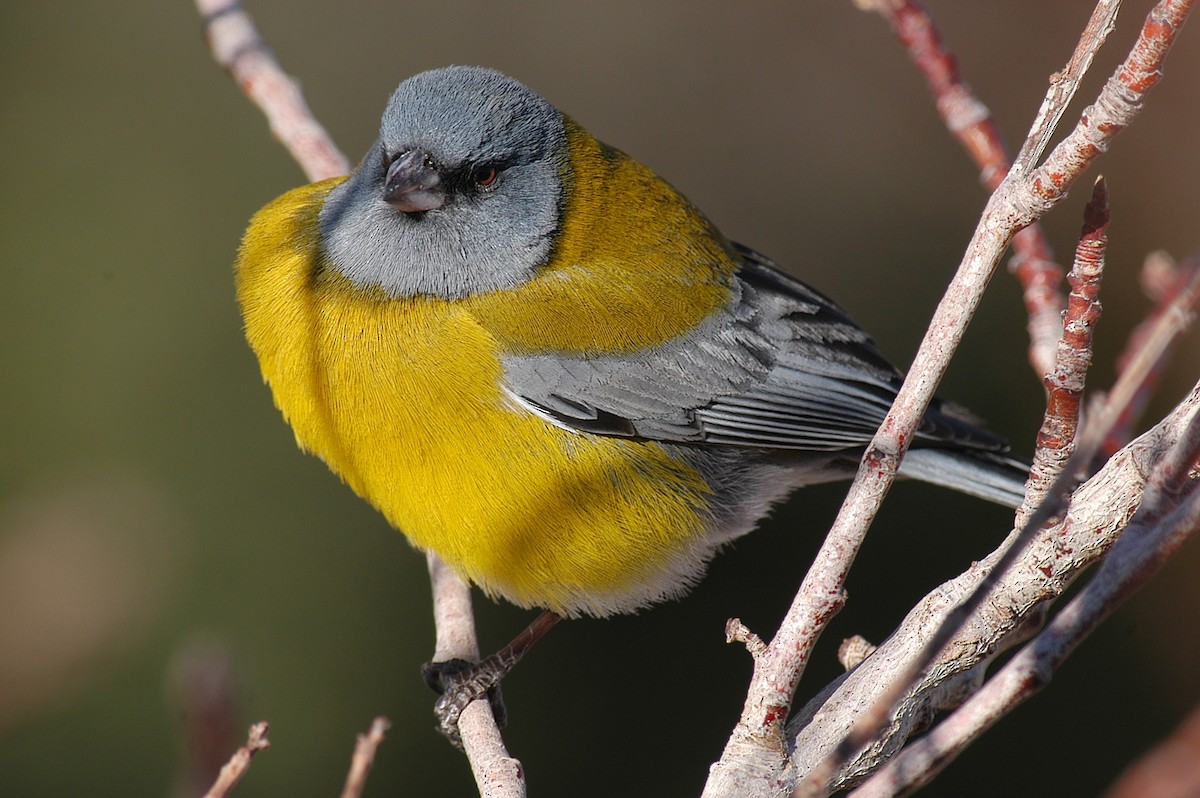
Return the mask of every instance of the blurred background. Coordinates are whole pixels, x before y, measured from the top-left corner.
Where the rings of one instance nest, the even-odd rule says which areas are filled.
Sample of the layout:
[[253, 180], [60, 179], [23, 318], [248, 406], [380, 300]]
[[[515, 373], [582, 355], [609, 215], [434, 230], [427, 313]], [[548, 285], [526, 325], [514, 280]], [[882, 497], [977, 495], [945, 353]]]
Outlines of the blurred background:
[[[303, 178], [251, 106], [211, 59], [189, 2], [25, 0], [0, 11], [0, 136], [3, 140], [0, 325], [0, 793], [7, 795], [189, 795], [242, 740], [250, 721], [270, 720], [272, 744], [236, 791], [237, 796], [334, 795], [340, 789], [355, 737], [380, 713], [394, 721], [366, 794], [472, 794], [467, 764], [436, 734], [418, 667], [433, 650], [425, 561], [314, 459], [299, 454], [242, 339], [230, 275], [237, 240], [252, 211]], [[247, 0], [247, 8], [338, 143], [356, 160], [372, 141], [386, 96], [405, 75], [453, 62], [493, 65], [525, 81], [606, 141], [639, 157], [686, 193], [733, 238], [755, 246], [833, 296], [874, 333], [895, 363], [906, 365], [984, 204], [974, 170], [938, 122], [923, 85], [881, 20], [841, 2], [462, 2]], [[723, 644], [723, 622], [735, 614], [764, 636], [774, 628], [839, 503], [842, 485], [804, 491], [718, 561], [692, 598], [634, 617], [563, 624], [504, 683], [513, 723], [505, 735], [537, 795], [696, 795], [737, 716], [751, 663], [743, 649]], [[1093, 794], [1185, 716], [1200, 695], [1194, 667], [1200, 653], [1200, 553], [1194, 545], [1074, 655], [1047, 691], [1000, 724], [931, 786], [925, 795]], [[1099, 163], [1110, 184], [1114, 217], [1093, 386], [1106, 387], [1127, 332], [1149, 308], [1136, 283], [1143, 255], [1160, 247], [1180, 257], [1197, 249], [1200, 29], [1185, 31], [1144, 114]], [[849, 581], [850, 602], [825, 636], [801, 691], [807, 697], [836, 673], [835, 645], [851, 633], [881, 641], [916, 599], [990, 550], [1009, 528], [1005, 511], [921, 485], [894, 489]], [[932, 2], [931, 6], [966, 75], [1013, 142], [1020, 142], [1053, 72], [1063, 65], [1092, 6], [1088, 1]], [[973, 408], [1027, 457], [1040, 416], [1041, 388], [1025, 363], [1024, 314], [1015, 280], [999, 274], [941, 392]], [[1178, 352], [1150, 414], [1162, 415], [1197, 378], [1200, 338], [1195, 332]], [[1131, 3], [1080, 97], [1090, 98], [1126, 49], [1150, 4]], [[480, 598], [477, 607], [484, 649], [499, 647], [533, 615]], [[1045, 222], [1060, 261], [1069, 261], [1087, 191], [1081, 188]]]

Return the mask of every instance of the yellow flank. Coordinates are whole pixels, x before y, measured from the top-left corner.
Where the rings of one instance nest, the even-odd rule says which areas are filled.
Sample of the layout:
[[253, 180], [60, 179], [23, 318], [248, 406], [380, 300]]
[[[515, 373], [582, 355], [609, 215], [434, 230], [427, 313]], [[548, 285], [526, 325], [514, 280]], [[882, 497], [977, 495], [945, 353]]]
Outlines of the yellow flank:
[[[601, 293], [586, 287], [573, 294], [586, 314], [560, 294], [563, 285], [587, 284], [595, 279], [581, 249], [586, 230], [571, 229], [545, 279], [563, 280], [557, 289], [539, 279], [508, 295], [457, 302], [424, 297], [395, 298], [356, 289], [333, 269], [322, 268], [316, 215], [338, 179], [292, 190], [262, 209], [251, 221], [237, 263], [237, 291], [250, 341], [279, 407], [292, 426], [300, 446], [315, 453], [418, 547], [432, 549], [468, 579], [520, 605], [546, 607], [568, 615], [628, 610], [681, 591], [705, 559], [708, 488], [701, 476], [656, 444], [578, 434], [557, 427], [513, 406], [501, 388], [503, 346], [561, 347], [583, 320], [594, 330], [588, 346], [614, 351], [669, 334], [630, 295], [612, 302], [610, 285]], [[634, 167], [629, 161], [614, 161], [594, 148], [582, 156], [589, 175]], [[698, 292], [716, 303], [727, 290], [719, 273], [713, 273], [711, 286]], [[692, 316], [704, 314], [688, 288], [686, 300], [680, 285], [680, 307]], [[613, 220], [586, 218], [580, 224], [610, 224]], [[602, 179], [586, 190], [609, 191]], [[643, 286], [627, 289], [633, 296], [650, 289]], [[534, 322], [550, 309], [551, 322]]]
[[736, 267], [725, 239], [698, 210], [644, 165], [605, 145], [568, 119], [567, 126], [570, 174], [564, 177], [569, 189], [560, 235], [548, 265], [517, 291], [497, 291], [466, 298], [467, 307], [507, 350], [525, 352], [550, 350], [567, 354], [629, 352], [658, 345], [695, 326], [728, 301]]

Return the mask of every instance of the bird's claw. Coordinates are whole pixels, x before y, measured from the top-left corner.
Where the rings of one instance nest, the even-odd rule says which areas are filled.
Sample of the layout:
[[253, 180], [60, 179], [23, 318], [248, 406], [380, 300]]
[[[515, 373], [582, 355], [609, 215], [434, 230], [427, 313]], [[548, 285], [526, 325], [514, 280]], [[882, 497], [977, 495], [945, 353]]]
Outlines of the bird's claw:
[[477, 699], [487, 697], [497, 724], [501, 728], [507, 724], [507, 711], [502, 696], [500, 682], [507, 670], [499, 667], [491, 657], [479, 663], [473, 663], [460, 659], [425, 663], [422, 667], [422, 676], [428, 686], [439, 694], [434, 707], [438, 730], [457, 748], [463, 748], [458, 726], [461, 715], [467, 706]]

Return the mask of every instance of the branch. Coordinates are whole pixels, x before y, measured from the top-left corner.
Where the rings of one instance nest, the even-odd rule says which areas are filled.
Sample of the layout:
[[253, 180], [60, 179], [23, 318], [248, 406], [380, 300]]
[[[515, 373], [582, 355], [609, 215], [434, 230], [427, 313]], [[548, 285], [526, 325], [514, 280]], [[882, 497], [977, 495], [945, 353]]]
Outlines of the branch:
[[268, 722], [259, 722], [250, 727], [247, 743], [237, 750], [226, 765], [222, 769], [216, 781], [203, 798], [225, 798], [229, 792], [243, 776], [248, 769], [252, 758], [259, 752], [269, 747], [270, 743], [266, 736], [269, 728]]
[[[482, 795], [488, 798], [523, 798], [526, 794], [523, 768], [518, 760], [510, 756], [505, 747], [489, 701], [484, 697], [474, 701], [463, 710], [458, 725], [461, 742]], [[428, 552], [427, 559], [432, 585], [436, 639], [434, 661], [440, 662], [455, 659], [477, 662], [480, 657], [471, 605], [470, 590], [434, 553]]]
[[1087, 374], [1092, 362], [1093, 330], [1102, 310], [1098, 299], [1107, 242], [1107, 229], [1110, 219], [1107, 188], [1101, 177], [1095, 183], [1091, 200], [1085, 210], [1085, 223], [1068, 280], [1072, 288], [1062, 326], [1062, 335], [1057, 345], [1055, 370], [1044, 379], [1047, 395], [1047, 405], [1043, 422], [1039, 430], [1025, 498], [1017, 516], [1019, 525], [1024, 525], [1030, 513], [1046, 499], [1055, 481], [1063, 472], [1075, 448], [1082, 398]]
[[[1065, 192], [1080, 173], [1136, 115], [1146, 91], [1156, 83], [1163, 57], [1192, 3], [1167, 1], [1154, 10], [1131, 53], [1069, 136], [1050, 154], [1046, 165], [1024, 178], [1024, 170], [1012, 169], [990, 199], [961, 264], [939, 307], [889, 414], [867, 450], [841, 510], [774, 639], [756, 662], [745, 706], [720, 761], [713, 766], [705, 794], [710, 796], [776, 792], [796, 776], [792, 761], [786, 758], [782, 726], [799, 680], [820, 632], [844, 602], [844, 579], [868, 527], [893, 480], [898, 465], [999, 260], [1017, 230], [1033, 222], [1065, 197]], [[883, 728], [891, 703], [881, 699], [834, 756], [809, 773], [803, 794], [820, 794], [843, 760]], [[1036, 141], [1049, 137], [1044, 120], [1060, 117], [1064, 97], [1051, 92], [1028, 138]], [[928, 647], [908, 670], [909, 676], [889, 691], [892, 698], [902, 694], [941, 648]], [[1103, 36], [1089, 28], [1076, 52], [1095, 52]], [[1025, 146], [1021, 152], [1041, 151], [1036, 143]], [[1091, 57], [1071, 61], [1087, 64]]]
[[[1026, 180], [1021, 178], [1028, 158], [1037, 158], [1054, 125], [1043, 120], [1062, 116], [1053, 106], [1062, 100], [1052, 90], [1012, 170], [988, 204], [999, 211], [992, 218], [986, 209], [979, 232], [994, 224], [999, 235], [1010, 237], [1010, 222], [1022, 227], [1045, 213], [1064, 198], [1068, 187], [1140, 110], [1145, 92], [1157, 84], [1163, 59], [1190, 8], [1192, 0], [1166, 0], [1152, 10], [1133, 49], [1070, 134]], [[1106, 436], [1137, 391], [1150, 367], [1141, 372], [1132, 368], [1121, 375], [1116, 388], [1093, 421], [1039, 508], [1028, 516], [1019, 535], [974, 592], [946, 620], [896, 682], [857, 722], [834, 752], [805, 777], [798, 794], [817, 794], [851, 756], [884, 730], [892, 708], [966, 622], [1036, 534], [1037, 529], [1052, 518], [1064, 504], [1075, 473], [1090, 465]], [[986, 278], [968, 294], [967, 306], [961, 310], [944, 299], [914, 363], [914, 373], [903, 384], [891, 413], [904, 406], [908, 391], [913, 414], [898, 420], [890, 431], [886, 421], [868, 451], [858, 478], [880, 484], [861, 504], [872, 506], [872, 516], [895, 475], [895, 466], [916, 429], [986, 283]], [[1079, 54], [1100, 46], [1103, 38], [1095, 27], [1089, 26], [1071, 61], [1091, 62], [1092, 54]], [[1179, 332], [1161, 324], [1160, 338], [1147, 342], [1147, 350], [1160, 343], [1163, 348]], [[947, 345], [939, 346], [939, 320], [954, 321]], [[891, 468], [871, 469], [872, 450], [879, 450]], [[996, 263], [991, 259], [983, 270], [989, 273]], [[967, 271], [971, 252], [959, 272]], [[955, 290], [953, 282], [946, 298], [951, 300]], [[988, 238], [977, 233], [975, 244]], [[984, 248], [990, 258], [995, 251]]]
[[349, 162], [311, 112], [296, 81], [286, 74], [256, 28], [251, 17], [243, 9], [239, 0], [194, 0], [204, 24], [207, 41], [217, 62], [227, 70], [250, 101], [266, 115], [271, 131], [301, 167], [310, 181], [345, 175], [352, 169]]
[[[1131, 334], [1124, 350], [1117, 360], [1117, 371], [1121, 372], [1143, 347], [1145, 338], [1158, 318], [1165, 312], [1192, 313], [1200, 296], [1197, 285], [1200, 280], [1200, 255], [1194, 255], [1178, 266], [1164, 252], [1154, 252], [1146, 257], [1142, 271], [1142, 282], [1144, 290], [1157, 304], [1154, 310]], [[1140, 392], [1116, 426], [1103, 448], [1106, 454], [1115, 451], [1131, 437], [1133, 426], [1140, 417], [1163, 369], [1169, 360], [1171, 350], [1167, 349], [1154, 365]], [[1179, 300], [1181, 295], [1192, 299], [1181, 304]]]
[[[927, 9], [915, 0], [854, 0], [859, 9], [877, 12], [886, 20], [913, 62], [925, 78], [938, 111], [950, 133], [957, 139], [980, 170], [980, 183], [993, 192], [1010, 169], [1011, 162], [998, 127], [988, 107], [977, 98], [958, 70], [957, 60], [946, 47]], [[1035, 223], [1017, 233], [1012, 243], [1015, 254], [1010, 267], [1022, 285], [1030, 339], [1029, 359], [1038, 377], [1053, 371], [1055, 350], [1065, 300], [1060, 291], [1063, 270], [1054, 262], [1052, 249], [1041, 226]], [[1099, 31], [1097, 36], [1084, 35], [1073, 59], [1054, 82], [1066, 98], [1054, 106], [1064, 109], [1091, 60], [1085, 56], [1092, 50], [1082, 46], [1083, 42], [1103, 38], [1111, 28], [1118, 3], [1100, 3], [1087, 27]]]
[[[1200, 423], [1196, 423], [1198, 407], [1193, 407], [1181, 435], [1152, 475], [1144, 497], [1128, 529], [1114, 545], [1093, 580], [1055, 617], [1048, 627], [1014, 657], [985, 686], [941, 724], [884, 766], [855, 794], [856, 798], [881, 798], [909, 792], [927, 783], [984, 731], [1048, 684], [1053, 674], [1081, 642], [1124, 601], [1156, 574], [1163, 564], [1200, 528], [1200, 482], [1187, 474], [1200, 452]], [[1175, 503], [1179, 494], [1186, 496], [1182, 503]]]
[[373, 764], [378, 747], [383, 742], [385, 734], [391, 727], [390, 720], [381, 716], [374, 719], [368, 733], [358, 735], [350, 769], [340, 798], [360, 798], [363, 792], [368, 774]]
[[[1161, 422], [1112, 457], [1098, 473], [1076, 490], [1069, 510], [1061, 520], [1039, 532], [1018, 562], [999, 578], [987, 601], [926, 671], [921, 681], [906, 693], [890, 717], [888, 728], [841, 769], [828, 789], [843, 789], [866, 776], [895, 754], [917, 730], [924, 728], [937, 710], [956, 705], [976, 689], [988, 662], [1040, 615], [1041, 608], [1061, 595], [1084, 570], [1104, 556], [1123, 533], [1150, 491], [1146, 475], [1162, 470], [1163, 453], [1193, 431], [1200, 406], [1200, 384]], [[856, 670], [827, 687], [796, 714], [789, 726], [794, 728], [795, 768], [801, 772], [812, 771], [854, 724], [865, 708], [876, 702], [933, 636], [945, 625], [944, 619], [983, 582], [986, 574], [995, 573], [1004, 546], [966, 572], [930, 592], [871, 657]], [[1197, 485], [1196, 477], [1191, 477], [1192, 491]]]
[[[274, 133], [312, 181], [348, 174], [350, 164], [311, 112], [296, 82], [285, 73], [238, 0], [194, 0], [204, 22], [206, 37], [216, 60], [227, 69], [251, 102], [264, 112]], [[487, 701], [476, 701], [463, 712], [460, 723], [463, 745], [483, 795], [508, 798], [525, 795], [523, 776], [519, 762], [508, 755]], [[468, 589], [431, 553], [428, 560], [433, 584], [436, 633], [435, 660], [458, 658], [479, 660]]]
[[1049, 487], [1043, 500], [1032, 512], [1022, 512], [1022, 526], [993, 565], [962, 603], [955, 607], [888, 691], [880, 696], [867, 712], [862, 713], [839, 746], [806, 777], [804, 788], [814, 794], [860, 749], [884, 730], [893, 706], [922, 677], [938, 655], [990, 596], [994, 601], [1010, 569], [1021, 559], [1044, 525], [1059, 515], [1071, 499], [1067, 496], [1078, 474], [1087, 473], [1106, 439], [1137, 395], [1154, 365], [1191, 320], [1177, 314], [1167, 314], [1160, 318], [1147, 338], [1145, 348], [1122, 374], [1111, 392], [1092, 413], [1074, 449]]

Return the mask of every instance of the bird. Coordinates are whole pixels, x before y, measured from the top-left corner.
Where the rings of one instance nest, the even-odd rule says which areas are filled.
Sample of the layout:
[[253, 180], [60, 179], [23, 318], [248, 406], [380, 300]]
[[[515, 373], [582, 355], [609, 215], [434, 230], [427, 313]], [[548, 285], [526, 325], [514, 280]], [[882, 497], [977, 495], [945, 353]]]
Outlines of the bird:
[[[418, 549], [434, 552], [459, 575], [491, 596], [565, 617], [626, 614], [687, 593], [719, 550], [757, 526], [770, 509], [800, 486], [851, 478], [904, 378], [869, 335], [835, 303], [758, 252], [730, 240], [690, 201], [648, 167], [597, 138], [526, 85], [491, 68], [450, 65], [402, 80], [386, 104], [377, 138], [350, 175], [292, 189], [257, 212], [244, 234], [234, 271], [246, 336], [277, 404], [303, 450], [313, 453]], [[935, 399], [916, 434], [899, 473], [1014, 508], [1022, 500], [1027, 466], [1007, 455], [1007, 444], [955, 404]]]

